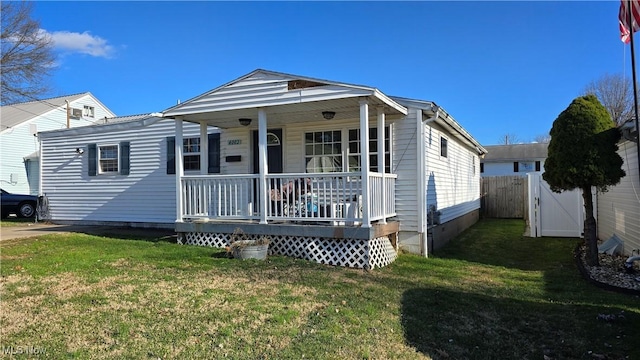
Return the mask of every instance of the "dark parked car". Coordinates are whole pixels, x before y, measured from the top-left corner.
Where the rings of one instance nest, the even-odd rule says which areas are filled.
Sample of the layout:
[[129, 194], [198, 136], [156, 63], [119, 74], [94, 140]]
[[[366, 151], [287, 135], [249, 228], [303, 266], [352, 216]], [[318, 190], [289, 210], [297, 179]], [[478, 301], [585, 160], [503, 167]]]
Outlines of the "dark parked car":
[[1, 189], [1, 194], [0, 200], [1, 208], [1, 217], [6, 218], [11, 214], [15, 214], [21, 218], [27, 218], [35, 216], [38, 196], [24, 195], [9, 193]]

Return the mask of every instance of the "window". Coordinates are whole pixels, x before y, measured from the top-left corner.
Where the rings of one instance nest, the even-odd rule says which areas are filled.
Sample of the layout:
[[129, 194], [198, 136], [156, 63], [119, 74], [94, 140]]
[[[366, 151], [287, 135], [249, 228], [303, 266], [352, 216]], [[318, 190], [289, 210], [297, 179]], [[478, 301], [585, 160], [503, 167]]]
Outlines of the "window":
[[196, 171], [200, 170], [200, 137], [193, 137], [191, 138], [184, 138], [183, 142], [184, 171]]
[[318, 132], [313, 132], [305, 133], [305, 152], [306, 172], [314, 173], [317, 172], [339, 172], [343, 171], [342, 166], [342, 140], [341, 131], [322, 131]]
[[441, 146], [441, 156], [443, 157], [447, 157], [448, 155], [448, 141], [446, 138], [442, 137], [441, 138], [440, 144]]
[[[348, 171], [360, 171], [360, 159], [361, 154], [360, 139], [360, 129], [349, 129], [348, 150]], [[369, 128], [369, 155], [370, 171], [378, 172], [378, 149], [377, 128]], [[385, 173], [391, 173], [391, 163], [389, 133], [389, 127], [385, 127]]]
[[514, 172], [519, 172], [519, 164], [518, 162], [514, 162], [513, 165]]
[[484, 173], [484, 163], [481, 162], [480, 165], [480, 172], [483, 173]]
[[[183, 138], [183, 163], [185, 171], [196, 171], [200, 170], [201, 152], [200, 141], [200, 137], [191, 137], [189, 138]], [[208, 173], [220, 173], [220, 133], [212, 133], [207, 136], [208, 146]], [[166, 138], [166, 174], [176, 174], [175, 142], [175, 137], [171, 136]]]
[[96, 176], [100, 174], [114, 175], [112, 174], [129, 175], [130, 173], [130, 154], [131, 144], [127, 141], [123, 141], [116, 145], [101, 145], [99, 147], [96, 143], [87, 144], [87, 149], [88, 165], [87, 167], [89, 176]]
[[475, 159], [473, 155], [470, 155], [471, 162], [472, 166], [472, 174], [475, 175], [476, 173], [476, 168]]
[[94, 118], [95, 116], [95, 112], [94, 107], [90, 106], [84, 105], [83, 114], [84, 117], [89, 117]]
[[[351, 172], [360, 171], [361, 162], [360, 131], [359, 129], [337, 130], [305, 133], [305, 150], [306, 172], [339, 172], [346, 171]], [[370, 171], [378, 172], [378, 154], [377, 150], [378, 142], [377, 128], [369, 128], [369, 153]], [[390, 132], [388, 125], [385, 129], [385, 172], [390, 173], [391, 169]], [[347, 159], [347, 163], [343, 164], [343, 159]], [[343, 142], [343, 135], [347, 137]]]
[[107, 145], [103, 146], [99, 146], [98, 156], [99, 170], [99, 174], [110, 173], [117, 173], [119, 169], [118, 164], [118, 145]]
[[532, 162], [519, 162], [519, 170], [525, 172], [529, 172], [534, 170], [535, 164]]
[[535, 171], [537, 172], [541, 171], [541, 162], [539, 161], [535, 161]]

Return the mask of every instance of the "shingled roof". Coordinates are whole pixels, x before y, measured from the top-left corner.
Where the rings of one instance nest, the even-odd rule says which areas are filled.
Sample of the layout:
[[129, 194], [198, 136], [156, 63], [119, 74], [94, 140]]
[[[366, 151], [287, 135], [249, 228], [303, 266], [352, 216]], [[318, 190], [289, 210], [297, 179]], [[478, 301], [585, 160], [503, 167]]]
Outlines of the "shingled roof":
[[497, 145], [489, 146], [485, 146], [488, 152], [485, 156], [484, 162], [519, 161], [524, 160], [543, 159], [547, 157], [547, 153], [548, 143], [531, 143], [529, 144]]

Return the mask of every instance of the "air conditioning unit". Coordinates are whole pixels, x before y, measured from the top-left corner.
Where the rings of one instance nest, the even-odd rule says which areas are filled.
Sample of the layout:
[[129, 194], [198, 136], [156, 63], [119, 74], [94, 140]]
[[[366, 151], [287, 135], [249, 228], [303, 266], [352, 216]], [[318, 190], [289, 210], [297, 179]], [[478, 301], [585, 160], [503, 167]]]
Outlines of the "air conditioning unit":
[[83, 115], [82, 109], [72, 108], [71, 111], [71, 118], [78, 119], [80, 119]]

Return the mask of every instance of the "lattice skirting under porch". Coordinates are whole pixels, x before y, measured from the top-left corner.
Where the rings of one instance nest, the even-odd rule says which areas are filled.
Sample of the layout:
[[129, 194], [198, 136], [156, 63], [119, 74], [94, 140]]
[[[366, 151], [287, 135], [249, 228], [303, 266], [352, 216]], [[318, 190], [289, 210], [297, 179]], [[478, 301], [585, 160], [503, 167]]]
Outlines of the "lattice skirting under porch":
[[[368, 269], [373, 269], [377, 267], [383, 267], [393, 262], [397, 258], [397, 253], [388, 236], [380, 237], [368, 240], [360, 239], [340, 239], [316, 237], [305, 237], [280, 235], [271, 237], [271, 242], [269, 246], [269, 254], [289, 256], [331, 265]], [[232, 234], [214, 233], [186, 232], [179, 235], [179, 242], [184, 244], [224, 248], [228, 246]], [[256, 239], [259, 235], [244, 234], [251, 239]]]

